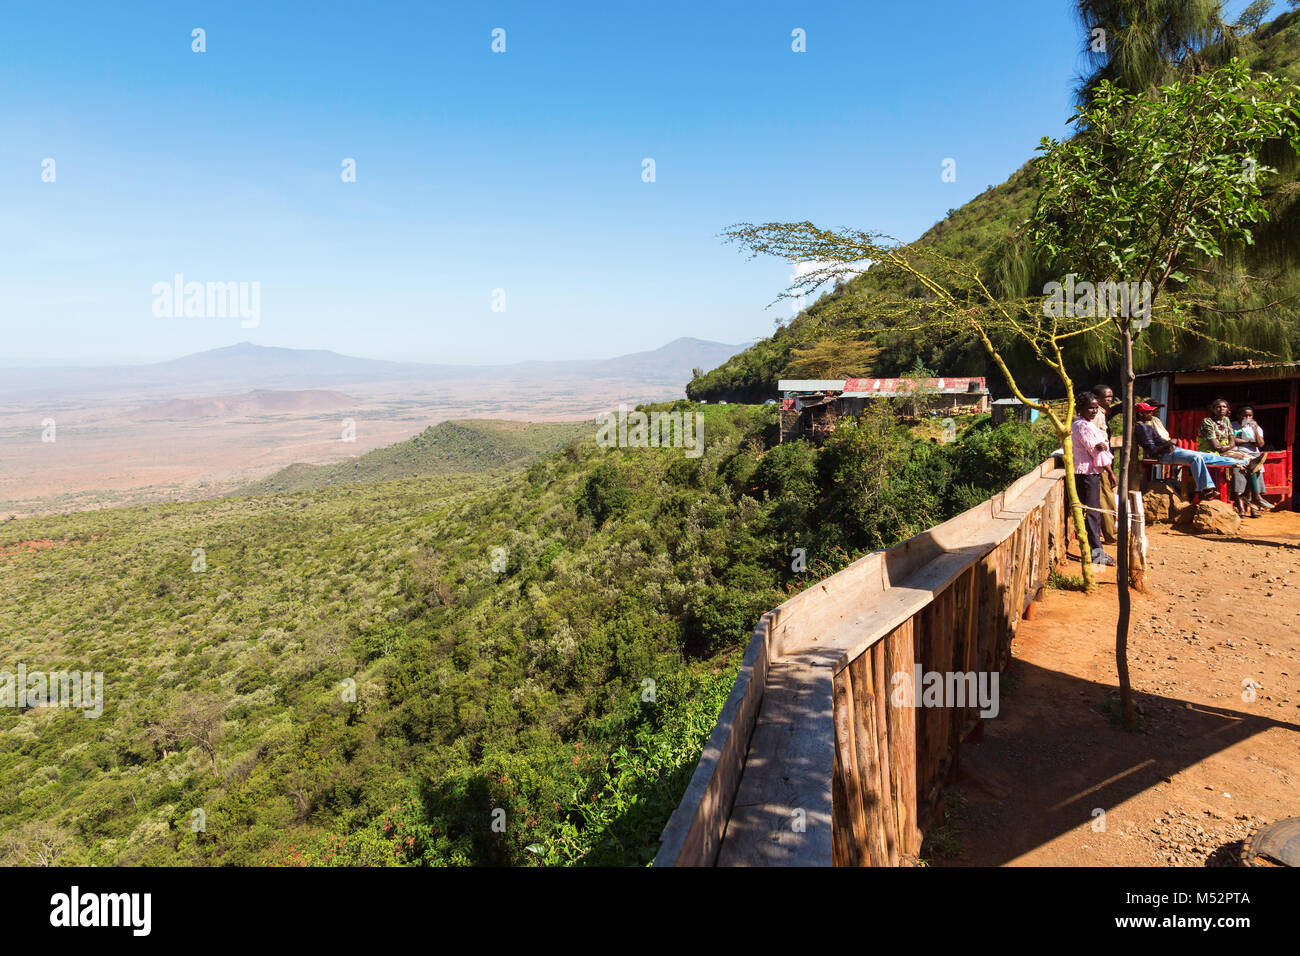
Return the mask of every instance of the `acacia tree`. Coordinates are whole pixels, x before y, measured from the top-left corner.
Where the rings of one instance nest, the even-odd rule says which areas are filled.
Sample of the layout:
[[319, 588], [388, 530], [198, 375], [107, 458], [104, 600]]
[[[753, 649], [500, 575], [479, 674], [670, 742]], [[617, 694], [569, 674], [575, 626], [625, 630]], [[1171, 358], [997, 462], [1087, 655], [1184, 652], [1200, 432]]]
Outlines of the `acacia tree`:
[[1254, 0], [1242, 13], [1234, 24], [1235, 27], [1245, 33], [1250, 33], [1259, 29], [1267, 15], [1271, 10], [1274, 4], [1274, 0]]
[[[977, 266], [945, 255], [922, 243], [903, 243], [885, 235], [849, 229], [829, 230], [805, 223], [738, 224], [725, 231], [722, 236], [748, 250], [751, 256], [770, 255], [804, 265], [781, 297], [803, 298], [825, 283], [838, 283], [863, 272], [863, 263], [869, 261], [873, 275], [883, 275], [879, 287], [868, 290], [849, 284], [820, 310], [824, 319], [837, 315], [851, 317], [854, 328], [840, 331], [840, 335], [902, 332], [944, 336], [966, 332], [979, 341], [1018, 399], [1047, 418], [1062, 443], [1067, 477], [1067, 495], [1079, 541], [1087, 542], [1083, 511], [1074, 477], [1070, 409], [1061, 410], [1044, 399], [1030, 397], [1018, 382], [1005, 355], [1012, 346], [1026, 349], [1060, 380], [1068, 397], [1075, 393], [1067, 365], [1067, 352], [1078, 342], [1107, 330], [1111, 319], [1079, 311], [1047, 308], [1041, 295], [1008, 300], [994, 293]], [[1081, 546], [1083, 583], [1090, 590], [1094, 585], [1089, 548]]]
[[[1100, 282], [1144, 287], [1149, 308], [1166, 308], [1177, 322], [1190, 320], [1196, 285], [1182, 269], [1195, 272], [1194, 263], [1222, 257], [1226, 245], [1252, 243], [1251, 226], [1269, 216], [1261, 197], [1260, 180], [1275, 170], [1257, 160], [1264, 145], [1281, 140], [1300, 151], [1300, 89], [1263, 73], [1255, 77], [1235, 58], [1225, 68], [1146, 94], [1129, 93], [1103, 80], [1090, 106], [1078, 108], [1074, 121], [1084, 132], [1064, 142], [1044, 138], [1036, 165], [1046, 185], [1029, 228], [1041, 257]], [[1119, 480], [1119, 617], [1116, 633], [1116, 655], [1124, 719], [1131, 728], [1135, 723], [1126, 652], [1131, 610], [1128, 582], [1129, 490], [1133, 431], [1134, 339], [1148, 323], [1139, 309], [1109, 309], [1121, 350], [1124, 427]]]
[[222, 715], [226, 706], [224, 702], [213, 696], [188, 697], [165, 719], [148, 727], [149, 735], [162, 747], [164, 759], [170, 746], [183, 746], [188, 740], [196, 743], [204, 750], [210, 761], [212, 776], [218, 776], [217, 748], [222, 732]]
[[8, 865], [43, 867], [54, 866], [69, 848], [71, 841], [67, 833], [56, 825], [47, 821], [33, 820], [6, 834], [0, 844], [0, 858]]

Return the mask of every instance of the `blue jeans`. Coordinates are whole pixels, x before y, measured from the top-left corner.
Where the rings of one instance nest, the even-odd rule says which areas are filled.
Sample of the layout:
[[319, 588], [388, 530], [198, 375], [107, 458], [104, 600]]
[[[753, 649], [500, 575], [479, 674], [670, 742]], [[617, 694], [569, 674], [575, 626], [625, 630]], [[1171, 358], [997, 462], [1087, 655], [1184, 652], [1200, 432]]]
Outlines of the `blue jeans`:
[[1159, 461], [1166, 464], [1176, 464], [1187, 465], [1193, 476], [1196, 491], [1206, 491], [1216, 487], [1207, 465], [1217, 465], [1238, 466], [1242, 463], [1238, 460], [1215, 454], [1195, 451], [1188, 449], [1177, 448], [1160, 457]]

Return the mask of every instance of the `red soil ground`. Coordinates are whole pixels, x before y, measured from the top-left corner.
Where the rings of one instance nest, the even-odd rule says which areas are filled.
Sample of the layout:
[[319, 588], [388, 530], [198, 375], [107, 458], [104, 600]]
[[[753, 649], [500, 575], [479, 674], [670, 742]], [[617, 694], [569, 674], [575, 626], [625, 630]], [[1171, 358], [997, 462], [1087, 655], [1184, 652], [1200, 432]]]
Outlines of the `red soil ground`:
[[1263, 823], [1300, 813], [1300, 514], [1285, 512], [1245, 521], [1237, 536], [1197, 536], [1164, 526], [1150, 531], [1148, 594], [1134, 594], [1129, 659], [1134, 692], [1142, 713], [1139, 732], [1124, 731], [1117, 721], [1114, 631], [1118, 611], [1114, 569], [1107, 569], [1097, 595], [1051, 589], [1019, 630], [1001, 690], [1001, 714], [984, 724], [983, 740], [962, 745], [958, 777], [946, 796], [946, 824], [931, 834], [924, 854], [934, 865], [1167, 866], [1237, 865], [1242, 840]]

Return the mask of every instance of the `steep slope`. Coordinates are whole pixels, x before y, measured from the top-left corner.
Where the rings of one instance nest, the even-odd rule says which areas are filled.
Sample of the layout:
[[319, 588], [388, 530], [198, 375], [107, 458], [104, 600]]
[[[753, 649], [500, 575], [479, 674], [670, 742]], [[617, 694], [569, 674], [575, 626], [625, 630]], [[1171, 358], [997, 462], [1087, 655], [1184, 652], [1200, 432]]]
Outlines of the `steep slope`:
[[443, 422], [406, 441], [372, 451], [353, 459], [329, 465], [295, 464], [240, 490], [238, 494], [261, 494], [326, 488], [341, 485], [434, 475], [475, 474], [522, 465], [551, 453], [571, 441], [594, 435], [594, 425], [590, 423], [525, 423], [505, 421], [469, 419]]
[[[1272, 215], [1255, 229], [1256, 244], [1246, 249], [1231, 250], [1225, 261], [1205, 263], [1212, 270], [1209, 282], [1222, 309], [1254, 309], [1266, 304], [1260, 294], [1239, 281], [1242, 273], [1273, 277], [1273, 300], [1300, 295], [1300, 169], [1294, 156], [1283, 154], [1264, 158], [1281, 171], [1263, 186]], [[761, 401], [775, 397], [777, 384], [800, 350], [837, 336], [853, 335], [853, 320], [829, 315], [829, 307], [845, 290], [837, 289], [821, 297], [790, 323], [688, 384], [687, 395], [696, 401]], [[996, 283], [999, 266], [1008, 258], [1007, 249], [1019, 225], [1031, 214], [1037, 194], [1031, 162], [1002, 184], [982, 193], [927, 231], [918, 241], [953, 257], [978, 263], [987, 281]], [[952, 375], [985, 375], [996, 395], [1009, 394], [1001, 375], [975, 340], [957, 336], [939, 340], [923, 335], [903, 333], [874, 337], [875, 350], [859, 350], [864, 366], [855, 372], [866, 377], [903, 375], [916, 359]], [[1300, 11], [1284, 14], [1241, 41], [1239, 53], [1253, 68], [1300, 83]], [[1289, 306], [1228, 322], [1212, 322], [1209, 329], [1216, 338], [1249, 339], [1250, 344], [1287, 358], [1300, 353], [1300, 323], [1291, 322], [1289, 334], [1281, 334], [1266, 318], [1295, 318], [1296, 307]], [[1244, 353], [1218, 343], [1185, 337], [1137, 354], [1138, 367], [1167, 367], [1169, 363], [1200, 364], [1246, 357]], [[1113, 377], [1113, 354], [1089, 356], [1073, 371], [1080, 381]], [[1038, 386], [1041, 371], [1030, 358], [1012, 351], [1008, 361], [1022, 383]], [[870, 271], [844, 286], [859, 294], [881, 288], [884, 280]], [[788, 377], [822, 377], [814, 374]]]
[[[694, 460], [675, 448], [597, 449], [593, 434], [510, 474], [408, 478], [292, 493], [109, 510], [0, 523], [0, 626], [11, 656], [29, 672], [71, 670], [103, 673], [102, 714], [87, 720], [76, 708], [0, 707], [0, 862], [11, 862], [36, 840], [60, 846], [67, 865], [644, 864], [688, 780], [738, 667], [740, 653], [760, 613], [860, 553], [919, 530], [1003, 485], [1042, 457], [1044, 435], [1021, 426], [975, 427], [950, 447], [912, 440], [886, 415], [842, 431], [820, 453], [801, 440], [770, 448], [776, 415], [771, 406], [683, 406], [704, 416], [705, 453]], [[795, 574], [789, 558], [793, 546], [807, 549], [808, 571]], [[884, 485], [864, 479], [883, 461], [895, 477]], [[492, 828], [497, 807], [507, 814], [504, 833]]]

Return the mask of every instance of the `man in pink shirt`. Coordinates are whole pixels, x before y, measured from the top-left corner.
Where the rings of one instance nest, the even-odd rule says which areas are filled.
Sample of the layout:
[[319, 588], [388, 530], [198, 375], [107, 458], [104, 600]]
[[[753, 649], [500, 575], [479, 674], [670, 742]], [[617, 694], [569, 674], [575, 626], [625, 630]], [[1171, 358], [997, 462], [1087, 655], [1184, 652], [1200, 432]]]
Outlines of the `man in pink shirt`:
[[[1115, 500], [1116, 482], [1113, 469], [1108, 469], [1102, 472], [1101, 485], [1101, 496], [1102, 504], [1101, 523], [1103, 540], [1108, 543], [1117, 541], [1117, 516], [1115, 510]], [[1110, 435], [1110, 421], [1122, 412], [1121, 404], [1116, 400], [1113, 388], [1104, 384], [1098, 384], [1090, 390], [1097, 397], [1099, 408], [1092, 422], [1106, 435]]]
[[1076, 482], [1081, 500], [1085, 508], [1085, 521], [1092, 563], [1112, 566], [1117, 562], [1105, 553], [1103, 542], [1101, 506], [1102, 474], [1110, 469], [1113, 459], [1108, 436], [1094, 421], [1101, 408], [1096, 395], [1086, 391], [1076, 399], [1076, 416], [1072, 426], [1072, 444]]

